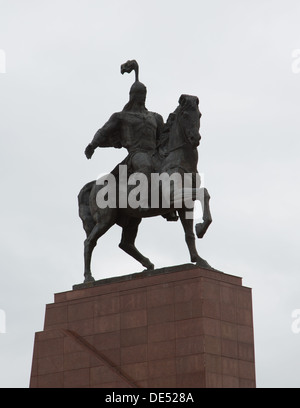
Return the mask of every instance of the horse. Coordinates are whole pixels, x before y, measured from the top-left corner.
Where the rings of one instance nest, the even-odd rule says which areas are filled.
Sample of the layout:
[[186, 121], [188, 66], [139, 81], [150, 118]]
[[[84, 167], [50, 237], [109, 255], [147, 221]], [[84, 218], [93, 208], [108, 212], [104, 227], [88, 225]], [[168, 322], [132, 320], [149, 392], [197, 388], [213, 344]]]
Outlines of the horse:
[[[97, 203], [97, 194], [103, 186], [99, 186], [96, 180], [86, 184], [81, 190], [78, 196], [79, 213], [86, 235], [84, 243], [84, 283], [95, 281], [91, 272], [91, 262], [92, 254], [98, 240], [102, 236], [115, 224], [119, 225], [122, 229], [122, 235], [119, 247], [143, 265], [146, 270], [154, 270], [154, 264], [146, 257], [139, 252], [135, 246], [135, 241], [142, 218], [168, 214], [172, 211], [177, 211], [185, 233], [185, 239], [190, 255], [191, 261], [200, 267], [211, 268], [207, 262], [199, 256], [196, 247], [193, 229], [194, 222], [193, 217], [193, 205], [187, 205], [188, 201], [200, 200], [203, 208], [203, 222], [196, 225], [196, 232], [198, 239], [203, 237], [212, 221], [209, 205], [210, 196], [206, 188], [200, 188], [199, 183], [188, 187], [184, 187], [173, 184], [170, 190], [170, 207], [160, 206], [156, 208], [133, 208], [119, 205], [100, 208]], [[159, 174], [163, 173], [171, 176], [180, 174], [182, 178], [187, 174], [192, 175], [193, 180], [197, 179], [198, 147], [201, 137], [199, 131], [201, 114], [199, 110], [199, 100], [197, 96], [181, 95], [178, 106], [174, 112], [170, 114], [164, 129], [161, 141], [153, 158], [160, 170]], [[187, 201], [183, 198], [189, 197]], [[182, 203], [180, 207], [177, 202]]]

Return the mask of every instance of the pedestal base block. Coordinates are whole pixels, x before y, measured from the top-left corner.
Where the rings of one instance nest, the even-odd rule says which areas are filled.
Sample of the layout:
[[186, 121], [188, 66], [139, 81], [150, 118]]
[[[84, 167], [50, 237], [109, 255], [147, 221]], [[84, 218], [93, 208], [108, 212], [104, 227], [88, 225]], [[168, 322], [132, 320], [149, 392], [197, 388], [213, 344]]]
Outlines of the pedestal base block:
[[54, 303], [46, 306], [44, 331], [36, 333], [35, 338], [30, 388], [235, 388], [255, 388], [254, 344], [251, 289], [242, 286], [242, 279], [215, 270], [203, 269], [189, 264], [98, 281], [90, 284], [75, 285], [72, 291], [56, 294]]

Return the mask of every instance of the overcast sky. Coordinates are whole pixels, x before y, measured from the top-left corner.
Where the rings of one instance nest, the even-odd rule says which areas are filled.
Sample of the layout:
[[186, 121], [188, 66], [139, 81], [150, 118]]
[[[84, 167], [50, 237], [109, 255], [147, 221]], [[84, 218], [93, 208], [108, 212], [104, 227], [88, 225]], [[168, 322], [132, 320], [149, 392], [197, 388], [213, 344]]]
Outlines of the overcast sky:
[[[205, 184], [210, 193], [213, 222], [204, 239], [197, 242], [199, 252], [214, 268], [243, 278], [243, 285], [253, 288], [253, 300], [257, 387], [300, 387], [300, 335], [292, 332], [292, 312], [300, 307], [300, 284], [299, 249], [300, 235], [299, 192], [300, 172], [300, 117], [299, 112], [300, 78], [294, 52], [300, 48], [300, 0], [188, 0], [184, 2], [176, 0], [0, 0], [0, 48], [6, 55], [6, 73], [0, 73], [0, 122], [1, 204], [0, 257], [1, 261], [0, 306], [6, 317], [6, 334], [0, 334], [0, 387], [29, 387], [34, 334], [43, 329], [45, 305], [53, 302], [53, 294], [69, 290], [83, 279], [83, 247], [84, 233], [77, 209], [77, 194], [84, 184], [111, 169], [126, 156], [126, 150], [98, 149], [90, 162], [84, 157], [84, 149], [95, 133], [113, 113], [121, 110], [128, 100], [129, 89], [134, 80], [133, 74], [120, 76], [120, 65], [129, 59], [137, 59], [140, 66], [140, 79], [148, 88], [146, 108], [161, 114], [165, 120], [176, 107], [181, 93], [197, 95], [200, 100], [202, 141], [199, 150], [199, 171], [205, 175]], [[169, 223], [159, 217], [141, 223], [137, 247], [158, 267], [188, 263], [189, 257], [180, 223]], [[93, 257], [93, 275], [98, 279], [142, 271], [140, 265], [118, 248], [121, 231], [116, 225], [99, 241]], [[160, 241], [154, 239], [159, 229]]]

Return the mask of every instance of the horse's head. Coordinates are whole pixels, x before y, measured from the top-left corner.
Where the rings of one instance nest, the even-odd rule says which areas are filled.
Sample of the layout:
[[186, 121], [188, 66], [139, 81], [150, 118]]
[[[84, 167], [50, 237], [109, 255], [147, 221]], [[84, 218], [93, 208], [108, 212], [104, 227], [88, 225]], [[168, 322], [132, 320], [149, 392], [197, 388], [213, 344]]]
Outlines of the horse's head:
[[198, 97], [194, 96], [186, 95], [181, 95], [179, 102], [179, 106], [177, 114], [177, 120], [187, 142], [191, 144], [194, 149], [199, 145], [201, 137], [199, 132], [200, 126], [200, 122], [201, 114], [199, 110], [199, 101]]

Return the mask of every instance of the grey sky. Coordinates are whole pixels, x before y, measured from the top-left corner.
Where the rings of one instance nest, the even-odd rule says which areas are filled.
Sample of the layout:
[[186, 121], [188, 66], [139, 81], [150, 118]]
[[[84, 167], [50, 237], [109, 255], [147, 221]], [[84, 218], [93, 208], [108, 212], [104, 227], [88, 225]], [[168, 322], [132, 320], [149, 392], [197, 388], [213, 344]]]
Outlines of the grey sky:
[[[292, 72], [293, 51], [300, 48], [300, 4], [298, 0], [227, 0], [147, 1], [141, 0], [0, 0], [0, 48], [6, 53], [6, 74], [0, 74], [0, 150], [2, 202], [0, 244], [1, 263], [0, 308], [6, 315], [6, 334], [0, 334], [0, 387], [29, 387], [34, 332], [42, 330], [45, 304], [53, 302], [53, 294], [67, 290], [83, 279], [83, 229], [77, 214], [77, 194], [85, 183], [110, 170], [127, 155], [125, 150], [98, 149], [90, 162], [82, 153], [98, 128], [106, 122], [112, 113], [121, 110], [127, 101], [133, 75], [120, 75], [120, 65], [129, 59], [137, 59], [140, 66], [140, 79], [148, 88], [147, 108], [166, 117], [175, 109], [181, 93], [197, 95], [200, 100], [202, 141], [200, 147], [199, 171], [205, 174], [205, 183], [211, 195], [213, 222], [204, 240], [197, 243], [200, 255], [216, 268], [230, 274], [242, 276], [244, 285], [253, 288], [257, 381], [258, 387], [300, 387], [300, 336], [291, 331], [293, 309], [300, 309], [299, 233], [300, 129], [299, 101], [300, 75]], [[137, 246], [159, 267], [190, 262], [181, 225], [158, 218], [141, 223]], [[140, 265], [117, 247], [121, 230], [115, 226], [100, 240], [94, 253], [93, 272], [96, 279], [141, 271]], [[155, 241], [153, 232], [160, 229], [161, 242]]]

